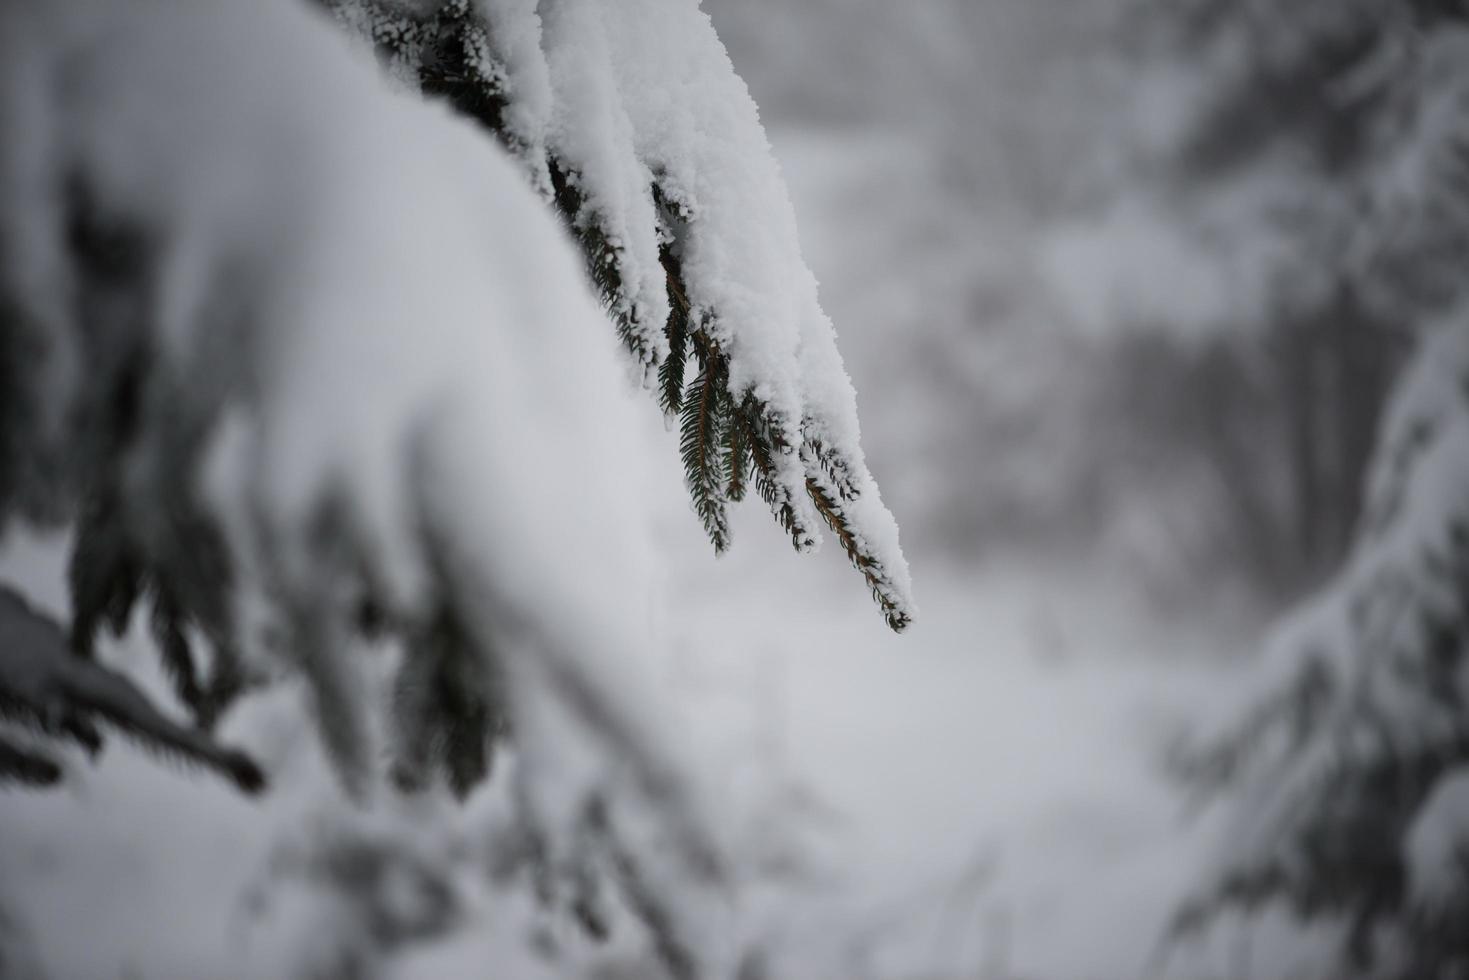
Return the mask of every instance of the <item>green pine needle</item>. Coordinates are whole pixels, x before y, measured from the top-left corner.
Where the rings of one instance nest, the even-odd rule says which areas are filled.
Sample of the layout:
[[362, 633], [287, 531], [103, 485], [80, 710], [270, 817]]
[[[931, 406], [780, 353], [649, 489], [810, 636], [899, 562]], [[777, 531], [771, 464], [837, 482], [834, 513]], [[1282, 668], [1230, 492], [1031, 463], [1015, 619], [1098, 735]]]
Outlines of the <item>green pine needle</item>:
[[[662, 330], [670, 349], [662, 361], [646, 339], [653, 334], [626, 293], [623, 251], [611, 242], [604, 222], [579, 190], [580, 174], [553, 155], [532, 161], [535, 171], [549, 176], [549, 197], [581, 248], [588, 276], [623, 345], [648, 375], [656, 369], [658, 402], [665, 415], [679, 417], [681, 455], [693, 507], [718, 553], [731, 545], [726, 503], [742, 501], [752, 483], [798, 551], [810, 550], [817, 536], [804, 507], [796, 507], [798, 495], [805, 491], [867, 581], [892, 628], [904, 629], [909, 618], [899, 611], [903, 600], [877, 559], [866, 551], [841, 507], [860, 493], [850, 459], [823, 442], [816, 420], [804, 419], [797, 446], [781, 436], [786, 431], [765, 405], [745, 392], [738, 401], [728, 390], [729, 357], [712, 338], [718, 314], [693, 297], [680, 265], [681, 245], [698, 216], [656, 173], [649, 189], [655, 208], [670, 309]], [[481, 123], [514, 154], [527, 158], [532, 152], [506, 131], [504, 116], [509, 103], [504, 66], [493, 61], [489, 33], [470, 3], [455, 0], [420, 18], [382, 2], [371, 4], [378, 16], [374, 38], [385, 57], [416, 63], [423, 92], [446, 98], [457, 111]], [[807, 475], [806, 486], [781, 475], [776, 461], [797, 451]], [[687, 379], [690, 348], [701, 369], [693, 382]]]
[[726, 461], [726, 470], [727, 496], [730, 501], [737, 502], [744, 500], [748, 486], [748, 476], [751, 465], [749, 441], [749, 428], [733, 418], [728, 428], [725, 457]]
[[669, 354], [659, 369], [659, 395], [661, 408], [669, 416], [679, 413], [682, 407], [686, 363], [690, 338], [691, 308], [683, 282], [681, 266], [668, 244], [660, 246], [660, 260], [667, 275], [670, 313], [665, 332], [669, 345]]
[[790, 490], [779, 479], [774, 462], [775, 453], [781, 451], [781, 442], [775, 434], [779, 427], [766, 417], [762, 406], [754, 398], [747, 398], [739, 414], [741, 424], [746, 427], [746, 441], [749, 447], [756, 492], [768, 506], [777, 522], [790, 537], [794, 548], [799, 551], [809, 550], [815, 543], [814, 536], [793, 506]]
[[717, 552], [721, 553], [731, 545], [726, 506], [726, 489], [719, 448], [731, 415], [729, 394], [727, 388], [727, 364], [696, 336], [694, 346], [701, 363], [700, 373], [687, 387], [683, 399], [680, 450], [688, 486], [696, 512]]
[[610, 242], [598, 213], [588, 205], [577, 186], [579, 178], [575, 172], [553, 158], [549, 168], [555, 204], [581, 247], [588, 275], [596, 289], [604, 309], [612, 320], [623, 345], [643, 368], [651, 368], [657, 365], [656, 352], [649, 348], [644, 339], [646, 332], [634, 305], [626, 294], [622, 275], [623, 250]]

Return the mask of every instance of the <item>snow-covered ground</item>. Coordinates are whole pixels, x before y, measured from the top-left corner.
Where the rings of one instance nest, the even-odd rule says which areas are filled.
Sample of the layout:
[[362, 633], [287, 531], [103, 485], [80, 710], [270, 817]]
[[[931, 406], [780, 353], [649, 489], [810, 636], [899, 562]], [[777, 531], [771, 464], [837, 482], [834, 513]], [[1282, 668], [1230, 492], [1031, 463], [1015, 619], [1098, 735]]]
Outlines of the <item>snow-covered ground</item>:
[[1161, 772], [1166, 741], [1238, 679], [1243, 659], [1218, 656], [1245, 637], [1207, 637], [1148, 619], [1122, 582], [1100, 569], [1064, 568], [1014, 559], [961, 568], [916, 564], [924, 618], [903, 637], [884, 633], [837, 561], [801, 561], [761, 547], [751, 532], [731, 559], [686, 580], [693, 599], [680, 608], [684, 682], [695, 696], [741, 701], [725, 718], [730, 753], [759, 756], [803, 791], [796, 798], [830, 879], [813, 887], [786, 940], [805, 976], [939, 976], [1115, 978], [1145, 976], [1167, 918], [1207, 846], [1207, 830], [1185, 822], [1181, 797]]

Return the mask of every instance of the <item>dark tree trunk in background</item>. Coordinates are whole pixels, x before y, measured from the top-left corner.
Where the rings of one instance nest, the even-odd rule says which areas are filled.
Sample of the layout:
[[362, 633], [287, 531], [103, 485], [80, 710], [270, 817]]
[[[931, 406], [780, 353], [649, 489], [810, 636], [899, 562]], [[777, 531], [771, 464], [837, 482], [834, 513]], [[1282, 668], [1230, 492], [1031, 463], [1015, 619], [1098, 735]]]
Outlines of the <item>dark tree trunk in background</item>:
[[1361, 512], [1365, 473], [1375, 442], [1378, 423], [1390, 380], [1400, 360], [1396, 334], [1369, 317], [1344, 287], [1314, 315], [1278, 330], [1277, 382], [1288, 448], [1284, 467], [1290, 486], [1289, 536], [1294, 548], [1277, 556], [1298, 586], [1310, 586], [1332, 572], [1348, 549]]

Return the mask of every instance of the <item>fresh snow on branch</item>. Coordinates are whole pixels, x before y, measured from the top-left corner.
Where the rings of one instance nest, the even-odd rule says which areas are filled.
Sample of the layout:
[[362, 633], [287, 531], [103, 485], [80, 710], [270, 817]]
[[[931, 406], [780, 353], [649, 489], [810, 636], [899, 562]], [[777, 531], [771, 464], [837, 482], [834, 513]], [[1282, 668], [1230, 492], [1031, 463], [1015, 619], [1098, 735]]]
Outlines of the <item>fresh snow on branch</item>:
[[797, 237], [793, 208], [752, 100], [709, 21], [693, 0], [632, 0], [612, 6], [593, 0], [442, 2], [409, 8], [378, 0], [332, 0], [339, 18], [373, 42], [397, 76], [418, 74], [426, 92], [448, 94], [451, 102], [495, 131], [528, 168], [532, 183], [553, 198], [582, 242], [590, 272], [645, 384], [669, 388], [662, 401], [671, 415], [684, 403], [684, 360], [694, 358], [700, 371], [687, 399], [701, 392], [699, 412], [683, 414], [690, 491], [717, 549], [729, 546], [724, 504], [741, 499], [751, 463], [762, 494], [799, 549], [814, 547], [826, 522], [867, 581], [890, 624], [900, 629], [913, 619], [912, 586], [894, 523], [861, 454], [855, 395]]
[[[7, 361], [57, 384], [7, 389], [7, 417], [59, 419], [4, 445], [3, 471], [14, 474], [32, 456], [67, 460], [47, 489], [66, 500], [106, 495], [133, 562], [165, 582], [213, 528], [227, 556], [225, 580], [195, 586], [229, 591], [222, 609], [195, 609], [201, 629], [231, 641], [256, 673], [285, 666], [307, 680], [323, 741], [351, 793], [366, 801], [381, 793], [392, 746], [381, 717], [383, 668], [362, 624], [377, 621], [410, 657], [429, 655], [414, 640], [441, 622], [470, 706], [508, 713], [517, 751], [516, 794], [549, 875], [574, 875], [603, 852], [678, 974], [702, 974], [712, 945], [690, 940], [692, 911], [723, 886], [725, 858], [692, 768], [663, 727], [675, 714], [653, 698], [649, 518], [637, 453], [637, 411], [607, 325], [563, 230], [508, 155], [470, 123], [391, 84], [325, 17], [294, 1], [76, 3], [1, 6], [0, 256], [32, 256], [2, 273]], [[658, 846], [627, 848], [629, 836]]]

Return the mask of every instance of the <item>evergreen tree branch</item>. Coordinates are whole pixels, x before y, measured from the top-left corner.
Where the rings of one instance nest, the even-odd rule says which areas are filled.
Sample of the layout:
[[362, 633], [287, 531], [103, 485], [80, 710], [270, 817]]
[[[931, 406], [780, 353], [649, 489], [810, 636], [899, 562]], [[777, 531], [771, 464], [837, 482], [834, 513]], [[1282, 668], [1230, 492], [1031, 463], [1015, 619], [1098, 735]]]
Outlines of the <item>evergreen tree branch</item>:
[[645, 323], [639, 309], [626, 292], [623, 273], [623, 250], [609, 238], [600, 216], [586, 201], [579, 187], [580, 176], [553, 157], [548, 164], [554, 202], [580, 245], [586, 262], [587, 273], [622, 343], [647, 377], [658, 368], [659, 357], [647, 338], [655, 332], [663, 333], [668, 325]]
[[404, 791], [420, 790], [434, 772], [445, 776], [453, 793], [462, 799], [491, 773], [497, 743], [508, 733], [504, 706], [493, 696], [499, 685], [487, 675], [483, 659], [471, 645], [472, 641], [457, 617], [446, 607], [425, 626], [412, 630], [405, 640], [405, 654], [394, 684], [394, 709], [399, 747], [393, 770], [395, 780]]
[[735, 502], [742, 501], [746, 494], [750, 469], [752, 463], [749, 442], [749, 428], [734, 417], [728, 426], [725, 451], [726, 471], [726, 494], [728, 499]]
[[98, 630], [105, 625], [116, 637], [122, 633], [145, 582], [142, 566], [128, 537], [114, 493], [109, 490], [92, 495], [83, 506], [74, 534], [74, 541], [67, 568], [68, 585], [74, 611], [70, 632], [70, 647], [77, 654], [91, 657]]
[[33, 787], [47, 787], [55, 785], [61, 781], [63, 774], [61, 766], [53, 760], [27, 747], [20, 746], [0, 736], [0, 783], [14, 782]]
[[851, 563], [863, 576], [890, 627], [897, 632], [903, 631], [912, 621], [907, 609], [906, 598], [891, 578], [882, 563], [874, 554], [861, 535], [848, 519], [840, 491], [826, 479], [826, 473], [819, 469], [807, 475], [806, 488], [819, 514], [837, 537]]
[[190, 643], [186, 631], [186, 615], [173, 595], [163, 588], [155, 588], [151, 624], [151, 628], [165, 671], [173, 682], [176, 696], [197, 715], [203, 703], [204, 695], [195, 667]]
[[256, 793], [265, 786], [265, 776], [246, 754], [220, 745], [203, 732], [181, 726], [159, 713], [144, 695], [127, 677], [69, 652], [63, 627], [32, 608], [16, 591], [0, 585], [0, 710], [12, 717], [24, 717], [48, 731], [66, 731], [85, 743], [96, 738], [87, 716], [98, 717], [150, 747], [217, 771], [232, 780], [243, 792]]
[[720, 446], [729, 418], [726, 366], [701, 334], [696, 334], [692, 342], [702, 370], [685, 390], [682, 409], [680, 451], [685, 470], [687, 485], [694, 503], [694, 508], [717, 552], [721, 553], [730, 546], [730, 533], [725, 502], [725, 476], [720, 458]]
[[770, 509], [777, 522], [790, 537], [796, 551], [808, 551], [816, 545], [815, 530], [809, 526], [795, 503], [795, 498], [789, 485], [782, 480], [775, 461], [777, 454], [789, 451], [779, 435], [780, 427], [757, 398], [750, 395], [745, 398], [739, 413], [740, 421], [747, 429], [747, 442], [750, 448], [755, 487], [758, 494]]
[[[818, 539], [816, 515], [835, 530], [849, 558], [862, 574], [890, 625], [900, 630], [911, 620], [910, 601], [863, 538], [855, 520], [840, 505], [859, 496], [859, 466], [820, 438], [811, 418], [791, 438], [765, 405], [746, 410], [747, 392], [723, 390], [717, 380], [729, 378], [729, 356], [714, 340], [719, 313], [692, 296], [679, 259], [685, 238], [696, 233], [694, 213], [656, 176], [649, 190], [658, 220], [659, 259], [665, 273], [670, 312], [664, 324], [647, 323], [628, 292], [624, 253], [581, 188], [581, 175], [553, 152], [527, 145], [507, 128], [506, 114], [513, 99], [505, 67], [493, 58], [494, 41], [481, 17], [463, 0], [450, 0], [414, 15], [377, 0], [327, 0], [350, 27], [373, 40], [391, 69], [415, 76], [425, 94], [445, 98], [459, 112], [481, 124], [513, 153], [528, 161], [535, 181], [544, 175], [546, 192], [582, 249], [589, 278], [622, 343], [656, 391], [660, 408], [680, 420], [680, 452], [693, 507], [718, 553], [730, 546], [726, 503], [743, 499], [750, 481], [799, 551], [810, 550]], [[690, 347], [701, 372], [692, 383], [685, 378]], [[666, 340], [669, 352], [662, 356], [657, 346]], [[814, 465], [821, 475], [801, 475]], [[689, 412], [689, 398], [697, 400], [696, 412]], [[785, 460], [795, 453], [801, 465]]]
[[682, 409], [686, 366], [692, 331], [692, 311], [683, 283], [681, 266], [669, 242], [660, 245], [660, 260], [666, 273], [670, 303], [670, 315], [666, 330], [670, 353], [659, 367], [659, 405], [668, 416], [676, 416]]

